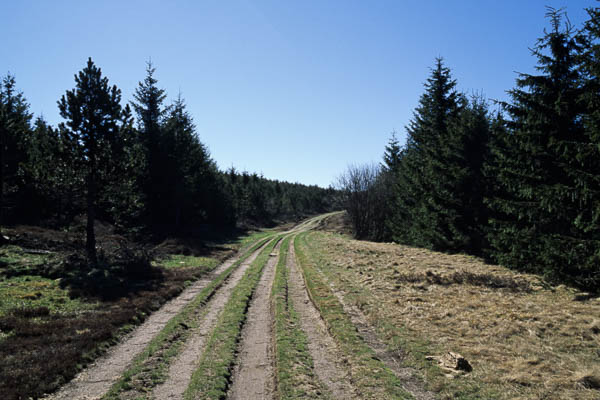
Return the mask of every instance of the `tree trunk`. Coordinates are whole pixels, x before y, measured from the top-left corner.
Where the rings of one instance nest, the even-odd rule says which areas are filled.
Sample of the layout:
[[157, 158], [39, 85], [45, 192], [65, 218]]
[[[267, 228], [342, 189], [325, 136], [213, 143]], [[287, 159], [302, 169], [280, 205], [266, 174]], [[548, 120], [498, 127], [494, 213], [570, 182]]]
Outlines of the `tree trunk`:
[[95, 213], [96, 180], [95, 173], [95, 168], [93, 165], [91, 170], [88, 174], [87, 210], [86, 242], [86, 247], [88, 262], [91, 266], [96, 266], [97, 262], [96, 243], [94, 227]]

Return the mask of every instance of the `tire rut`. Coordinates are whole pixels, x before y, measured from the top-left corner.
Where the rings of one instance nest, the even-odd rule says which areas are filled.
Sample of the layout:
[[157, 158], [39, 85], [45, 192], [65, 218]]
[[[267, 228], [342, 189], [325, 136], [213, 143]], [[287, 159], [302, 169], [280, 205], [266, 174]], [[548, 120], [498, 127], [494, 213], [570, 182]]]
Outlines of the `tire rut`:
[[351, 399], [356, 398], [353, 387], [349, 383], [349, 374], [343, 364], [343, 357], [339, 351], [334, 340], [329, 334], [321, 315], [312, 302], [309, 297], [304, 279], [297, 266], [293, 243], [291, 241], [287, 261], [287, 267], [289, 271], [288, 292], [290, 300], [300, 319], [300, 326], [307, 336], [308, 340], [308, 349], [314, 363], [316, 375], [329, 390], [335, 399]]
[[45, 397], [46, 400], [70, 400], [74, 399], [89, 400], [96, 400], [101, 398], [120, 377], [136, 356], [141, 353], [154, 337], [163, 329], [165, 325], [204, 289], [213, 279], [232, 265], [244, 254], [240, 251], [237, 255], [227, 260], [204, 278], [198, 280], [176, 297], [165, 304], [158, 310], [153, 313], [137, 328], [125, 336], [105, 354], [96, 360], [82, 371], [73, 379], [56, 392]]
[[417, 400], [435, 400], [435, 395], [425, 389], [421, 379], [417, 378], [414, 369], [402, 366], [402, 354], [390, 352], [385, 344], [379, 340], [374, 328], [367, 322], [367, 318], [358, 308], [348, 304], [345, 300], [342, 292], [330, 283], [329, 285], [332, 291], [342, 306], [345, 312], [350, 318], [352, 323], [363, 338], [366, 344], [374, 351], [377, 356], [402, 382], [404, 390], [408, 392]]
[[152, 397], [159, 400], [168, 399], [181, 399], [189, 383], [205, 345], [207, 340], [215, 326], [219, 316], [234, 289], [240, 281], [251, 264], [268, 243], [267, 242], [246, 259], [233, 273], [222, 287], [214, 294], [209, 302], [205, 305], [206, 313], [202, 315], [200, 325], [192, 334], [185, 344], [182, 352], [170, 366], [167, 380], [162, 384], [156, 387], [152, 393]]
[[275, 392], [273, 341], [273, 317], [270, 307], [270, 295], [275, 273], [275, 266], [277, 262], [281, 240], [275, 248], [266, 265], [249, 306], [246, 322], [242, 330], [237, 361], [232, 374], [232, 382], [227, 397], [232, 400], [251, 399], [273, 399]]

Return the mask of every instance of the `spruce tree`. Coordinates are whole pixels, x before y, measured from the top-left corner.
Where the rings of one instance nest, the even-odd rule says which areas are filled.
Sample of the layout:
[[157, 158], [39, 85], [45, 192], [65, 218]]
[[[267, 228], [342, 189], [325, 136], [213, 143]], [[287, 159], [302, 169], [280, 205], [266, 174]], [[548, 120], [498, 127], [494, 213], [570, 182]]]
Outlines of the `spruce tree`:
[[60, 144], [58, 131], [49, 126], [42, 117], [38, 117], [35, 122], [27, 148], [27, 158], [22, 167], [23, 184], [25, 193], [20, 197], [19, 203], [21, 220], [30, 223], [36, 223], [45, 218], [57, 216], [58, 212], [57, 204], [60, 204], [59, 198], [64, 191], [64, 182], [58, 178], [60, 167]]
[[463, 250], [473, 254], [480, 254], [486, 246], [485, 233], [487, 228], [488, 212], [483, 200], [489, 188], [489, 184], [484, 172], [484, 166], [490, 150], [491, 132], [491, 124], [488, 112], [488, 104], [481, 95], [474, 95], [461, 111], [459, 116], [450, 127], [449, 156], [445, 163], [448, 167], [448, 191], [455, 200], [457, 217], [455, 228], [457, 237], [462, 237], [462, 244], [454, 250]]
[[144, 166], [139, 178], [142, 189], [146, 212], [146, 218], [155, 230], [168, 223], [164, 211], [168, 206], [170, 195], [168, 187], [170, 183], [163, 166], [168, 163], [168, 156], [164, 148], [164, 121], [168, 111], [163, 104], [166, 97], [165, 90], [157, 87], [158, 80], [154, 77], [155, 69], [152, 63], [148, 60], [146, 70], [146, 77], [139, 83], [134, 95], [133, 108], [137, 116], [138, 130], [143, 148], [144, 160]]
[[64, 132], [72, 136], [78, 145], [77, 160], [85, 174], [87, 222], [86, 227], [86, 248], [89, 264], [96, 266], [97, 262], [96, 242], [94, 227], [99, 186], [103, 178], [107, 178], [107, 168], [111, 167], [113, 162], [114, 146], [120, 134], [122, 115], [122, 109], [120, 104], [121, 92], [116, 86], [109, 87], [108, 78], [102, 76], [101, 69], [94, 64], [90, 57], [86, 67], [75, 76], [76, 87], [72, 90], [67, 90], [58, 102], [60, 114], [67, 121], [63, 128]]
[[454, 139], [451, 135], [451, 126], [459, 116], [463, 103], [461, 95], [455, 90], [456, 82], [452, 78], [449, 69], [443, 65], [443, 60], [439, 57], [425, 85], [425, 92], [421, 97], [417, 108], [407, 128], [407, 141], [402, 158], [396, 190], [397, 200], [393, 228], [395, 240], [419, 246], [442, 250], [460, 249], [466, 239], [457, 236], [456, 222], [459, 217], [457, 207], [453, 202], [455, 195], [452, 185], [454, 181], [450, 175], [455, 172], [452, 165], [448, 163], [453, 155], [450, 150]]
[[395, 173], [399, 167], [401, 158], [401, 147], [395, 131], [394, 131], [386, 146], [384, 151], [382, 168], [386, 171], [390, 172]]
[[[31, 130], [30, 122], [33, 115], [29, 112], [29, 106], [22, 92], [17, 92], [15, 77], [9, 74], [0, 81], [0, 228], [2, 228], [4, 211], [7, 206], [13, 208], [15, 203], [8, 205], [6, 200], [13, 197], [18, 192], [20, 185], [17, 177], [19, 169], [26, 159], [28, 143]], [[4, 240], [0, 231], [0, 241]]]
[[504, 105], [509, 116], [508, 133], [502, 140], [503, 152], [498, 157], [496, 173], [500, 188], [499, 195], [490, 202], [495, 216], [490, 237], [495, 259], [505, 265], [540, 273], [556, 279], [572, 278], [584, 285], [598, 278], [598, 226], [592, 211], [597, 200], [598, 153], [597, 143], [585, 129], [586, 106], [583, 100], [583, 78], [581, 70], [582, 37], [574, 31], [567, 20], [565, 24], [562, 11], [549, 8], [547, 16], [550, 20], [550, 28], [531, 51], [537, 59], [538, 74], [520, 74], [515, 89], [510, 91], [512, 102]]

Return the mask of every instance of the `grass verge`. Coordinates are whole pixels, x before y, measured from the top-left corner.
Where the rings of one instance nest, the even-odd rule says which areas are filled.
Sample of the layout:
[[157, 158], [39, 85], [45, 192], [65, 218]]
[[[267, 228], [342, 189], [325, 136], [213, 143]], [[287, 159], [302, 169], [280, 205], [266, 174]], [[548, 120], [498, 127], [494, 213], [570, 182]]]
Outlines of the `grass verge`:
[[296, 237], [294, 244], [298, 261], [305, 278], [309, 294], [324, 320], [329, 330], [348, 362], [353, 384], [356, 388], [361, 399], [412, 399], [411, 395], [404, 390], [400, 381], [376, 356], [373, 350], [366, 345], [349, 318], [345, 313], [342, 306], [320, 275], [313, 257], [307, 256], [306, 233], [302, 233]]
[[201, 257], [177, 254], [173, 254], [158, 262], [155, 263], [165, 268], [194, 267], [195, 268], [206, 268], [211, 270], [215, 268], [220, 264], [219, 260], [211, 257]]
[[[315, 232], [306, 237], [307, 253], [318, 261], [321, 273], [343, 293], [345, 302], [360, 309], [371, 326], [376, 329], [379, 340], [387, 344], [389, 352], [400, 355], [404, 364], [424, 374], [429, 388], [441, 399], [572, 399], [588, 400], [600, 398], [600, 300], [563, 286], [547, 287], [535, 275], [521, 274], [500, 266], [486, 264], [474, 257], [457, 254], [451, 255], [406, 246], [350, 240], [339, 235]], [[472, 373], [447, 375], [434, 362], [425, 360], [426, 355], [441, 355], [448, 351], [459, 352], [474, 366]]]
[[275, 339], [276, 373], [277, 387], [279, 398], [283, 400], [306, 399], [327, 399], [331, 398], [327, 393], [325, 387], [318, 379], [314, 372], [314, 365], [308, 349], [308, 340], [306, 335], [300, 327], [299, 317], [294, 309], [292, 304], [288, 297], [288, 278], [289, 274], [287, 266], [288, 249], [290, 244], [291, 235], [284, 239], [280, 248], [280, 254], [276, 269], [271, 296], [275, 327], [274, 331]]
[[192, 375], [190, 383], [184, 394], [184, 399], [188, 400], [197, 399], [220, 399], [225, 398], [229, 384], [237, 346], [246, 317], [249, 304], [270, 254], [282, 236], [278, 236], [268, 244], [252, 264], [233, 291], [231, 296], [224, 308], [208, 341], [198, 366]]
[[187, 305], [174, 317], [169, 321], [161, 331], [149, 344], [144, 351], [135, 358], [131, 365], [103, 398], [108, 399], [119, 399], [123, 392], [129, 392], [127, 397], [146, 398], [150, 395], [152, 388], [166, 380], [170, 364], [181, 351], [185, 342], [198, 323], [200, 315], [204, 313], [203, 307], [239, 265], [255, 251], [264, 245], [271, 238], [267, 237], [266, 239], [262, 239], [247, 249], [241, 257], [208, 285]]

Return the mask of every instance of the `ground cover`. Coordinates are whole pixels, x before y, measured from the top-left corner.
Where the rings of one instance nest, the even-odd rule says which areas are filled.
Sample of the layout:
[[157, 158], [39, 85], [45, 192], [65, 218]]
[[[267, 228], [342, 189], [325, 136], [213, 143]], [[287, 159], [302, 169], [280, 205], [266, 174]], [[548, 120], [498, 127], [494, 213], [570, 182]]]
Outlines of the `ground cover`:
[[[76, 240], [59, 232], [55, 234], [47, 229], [21, 227], [9, 232], [12, 244], [0, 246], [0, 391], [5, 399], [34, 398], [55, 390], [102, 353], [121, 336], [130, 331], [164, 303], [178, 294], [188, 285], [206, 274], [218, 264], [226, 252], [218, 251], [214, 257], [188, 258], [168, 257], [168, 267], [158, 265], [145, 267], [142, 275], [125, 269], [117, 263], [108, 275], [102, 271], [84, 271], [77, 268], [80, 258], [70, 253], [76, 246]], [[118, 246], [124, 238], [107, 236], [102, 238], [102, 245], [110, 240]], [[231, 245], [240, 248], [242, 242]]]
[[321, 261], [313, 257], [307, 244], [307, 232], [297, 236], [295, 242], [295, 249], [298, 261], [305, 278], [307, 288], [313, 302], [320, 312], [331, 333], [345, 357], [351, 376], [351, 381], [357, 392], [357, 397], [363, 399], [408, 399], [412, 397], [402, 388], [402, 383], [376, 356], [373, 350], [367, 346], [359, 334], [341, 305], [319, 271]]
[[[498, 398], [503, 399], [598, 399], [600, 395], [600, 299], [563, 286], [550, 287], [535, 276], [516, 273], [503, 267], [486, 264], [472, 256], [450, 255], [397, 245], [351, 240], [341, 235], [321, 232], [311, 232], [304, 237], [300, 247], [318, 271], [334, 289], [343, 295], [346, 302], [361, 310], [391, 352], [400, 355], [405, 365], [421, 370], [432, 390], [444, 399]], [[438, 368], [435, 362], [425, 358], [429, 355], [439, 356], [448, 351], [461, 353], [474, 368], [470, 373], [452, 373]]]

